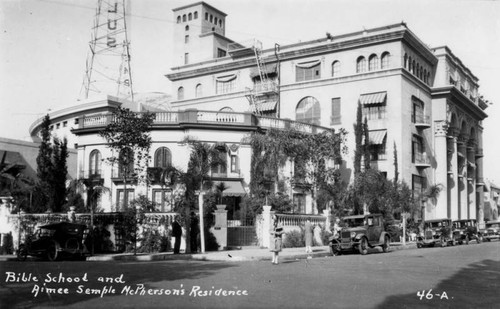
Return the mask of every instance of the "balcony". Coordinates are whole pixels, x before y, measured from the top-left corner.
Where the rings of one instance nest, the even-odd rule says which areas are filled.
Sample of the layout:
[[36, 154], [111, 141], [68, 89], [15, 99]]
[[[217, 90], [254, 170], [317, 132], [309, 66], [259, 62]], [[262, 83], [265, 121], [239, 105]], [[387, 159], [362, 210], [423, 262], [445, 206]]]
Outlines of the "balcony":
[[417, 168], [427, 168], [431, 166], [430, 161], [428, 158], [426, 153], [422, 153], [416, 152], [418, 153], [414, 153], [414, 163]]
[[413, 114], [412, 117], [413, 122], [417, 128], [418, 129], [426, 129], [431, 127], [431, 123], [430, 116], [421, 114]]
[[83, 180], [86, 185], [102, 185], [104, 181], [102, 173], [100, 169], [98, 170], [86, 170], [80, 171], [79, 175], [79, 179]]
[[[250, 113], [207, 111], [192, 109], [182, 111], [162, 112], [157, 112], [153, 121], [153, 129], [156, 127], [163, 127], [179, 128], [193, 126], [199, 127], [204, 126], [210, 127], [215, 125], [219, 128], [225, 126], [229, 128], [234, 127], [246, 127], [250, 130], [254, 130], [256, 126], [265, 129], [281, 129], [285, 130], [294, 129], [304, 133], [320, 133], [326, 131], [330, 131], [331, 129], [314, 124], [304, 123], [295, 121], [288, 119], [261, 116], [257, 116]], [[93, 131], [98, 132], [114, 120], [113, 114], [101, 114], [99, 115], [83, 116], [79, 118], [78, 128], [73, 130], [74, 133]]]

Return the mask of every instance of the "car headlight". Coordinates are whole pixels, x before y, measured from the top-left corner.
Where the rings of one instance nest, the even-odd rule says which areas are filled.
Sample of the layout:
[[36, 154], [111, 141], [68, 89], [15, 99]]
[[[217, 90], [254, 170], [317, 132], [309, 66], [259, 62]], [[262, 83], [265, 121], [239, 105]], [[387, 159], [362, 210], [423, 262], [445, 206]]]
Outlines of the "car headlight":
[[350, 234], [351, 238], [357, 237], [356, 236], [356, 232], [351, 232], [351, 236]]

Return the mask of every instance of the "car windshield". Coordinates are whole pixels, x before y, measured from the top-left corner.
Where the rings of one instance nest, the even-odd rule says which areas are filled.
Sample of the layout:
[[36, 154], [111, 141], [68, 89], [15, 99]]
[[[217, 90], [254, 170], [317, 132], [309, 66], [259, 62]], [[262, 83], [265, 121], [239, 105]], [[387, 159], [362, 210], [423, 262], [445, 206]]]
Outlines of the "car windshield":
[[344, 218], [343, 221], [345, 227], [354, 227], [363, 226], [364, 224], [364, 217], [360, 217], [362, 218]]
[[33, 235], [34, 240], [35, 239], [38, 239], [42, 237], [49, 237], [53, 236], [54, 232], [53, 230], [43, 229], [44, 228], [39, 228]]
[[428, 222], [426, 223], [427, 227], [432, 228], [439, 228], [443, 227], [448, 226], [448, 223], [445, 221], [440, 221], [436, 222]]

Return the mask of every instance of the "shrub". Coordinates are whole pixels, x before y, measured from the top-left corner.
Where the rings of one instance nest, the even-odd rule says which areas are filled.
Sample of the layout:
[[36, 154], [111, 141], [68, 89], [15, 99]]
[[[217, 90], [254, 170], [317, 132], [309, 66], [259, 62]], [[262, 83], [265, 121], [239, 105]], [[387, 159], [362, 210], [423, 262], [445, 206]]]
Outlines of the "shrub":
[[304, 233], [301, 231], [293, 230], [291, 231], [286, 233], [283, 242], [283, 246], [284, 248], [305, 247]]

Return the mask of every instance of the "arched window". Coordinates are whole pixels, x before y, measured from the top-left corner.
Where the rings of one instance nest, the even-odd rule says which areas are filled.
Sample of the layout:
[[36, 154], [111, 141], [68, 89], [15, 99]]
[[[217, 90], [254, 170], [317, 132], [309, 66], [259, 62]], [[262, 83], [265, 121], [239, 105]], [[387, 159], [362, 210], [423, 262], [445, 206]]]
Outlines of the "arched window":
[[125, 174], [129, 177], [131, 176], [134, 170], [134, 154], [133, 150], [129, 148], [122, 149], [119, 155], [118, 174], [119, 178], [122, 178]]
[[366, 60], [363, 56], [359, 56], [361, 57], [358, 57], [357, 62], [356, 71], [357, 73], [361, 73], [366, 71]]
[[172, 158], [171, 151], [166, 147], [161, 147], [156, 150], [154, 157], [154, 167], [158, 167], [165, 168], [170, 167], [172, 163]]
[[408, 57], [406, 53], [405, 52], [404, 59], [404, 68], [407, 69], [408, 67], [407, 68], [408, 62]]
[[90, 153], [89, 162], [89, 177], [100, 176], [101, 174], [101, 164], [102, 160], [101, 158], [101, 154], [99, 150], [94, 150]]
[[407, 68], [409, 72], [412, 72], [412, 59], [410, 55], [408, 63], [408, 68]]
[[184, 89], [183, 87], [179, 87], [177, 93], [177, 99], [179, 100], [183, 100], [184, 98]]
[[[384, 52], [381, 57], [381, 69], [385, 69], [389, 68], [390, 62], [390, 53], [388, 52]], [[405, 55], [405, 66], [406, 64], [406, 53]]]
[[188, 16], [188, 20], [191, 21], [192, 19], [192, 13], [189, 13]]
[[185, 31], [189, 31], [189, 25], [186, 25], [185, 27]]
[[197, 97], [201, 97], [202, 95], [202, 84], [197, 84], [195, 90], [195, 96]]
[[181, 16], [178, 16], [177, 19], [177, 23], [181, 23]]
[[219, 20], [219, 26], [222, 27], [223, 25], [222, 20]]
[[217, 25], [218, 23], [218, 19], [216, 16], [214, 19], [214, 24]]
[[187, 21], [187, 16], [184, 14], [182, 18], [184, 23], [185, 22]]
[[372, 54], [369, 58], [369, 71], [373, 71], [379, 69], [379, 59], [377, 55], [376, 54]]
[[198, 13], [196, 10], [194, 13], [194, 19], [197, 19], [198, 17]]
[[321, 113], [319, 101], [313, 97], [305, 97], [297, 104], [296, 111], [296, 121], [304, 122], [312, 124], [319, 125], [320, 123], [320, 117]]
[[340, 75], [341, 71], [341, 65], [340, 61], [334, 61], [332, 65], [332, 77], [338, 77]]
[[415, 74], [417, 77], [418, 78], [420, 74], [420, 67], [417, 62], [416, 69], [416, 74]]
[[416, 63], [414, 59], [412, 62], [412, 73], [415, 74], [416, 74]]
[[213, 24], [213, 15], [210, 14], [210, 20], [209, 18], [211, 24], [212, 22]]
[[424, 69], [423, 74], [424, 83], [427, 83], [427, 71], [428, 70]]

